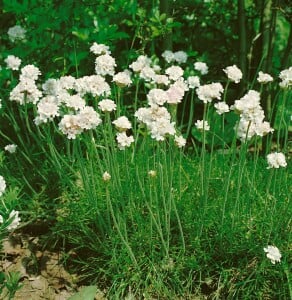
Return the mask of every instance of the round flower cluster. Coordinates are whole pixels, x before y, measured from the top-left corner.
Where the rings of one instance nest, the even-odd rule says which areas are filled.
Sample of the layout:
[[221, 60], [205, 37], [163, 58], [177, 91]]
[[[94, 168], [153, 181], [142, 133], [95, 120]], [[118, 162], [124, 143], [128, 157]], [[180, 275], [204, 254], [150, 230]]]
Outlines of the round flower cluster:
[[288, 68], [290, 69], [286, 69], [280, 72], [279, 78], [283, 81], [280, 82], [280, 86], [283, 88], [290, 88], [288, 87], [292, 86], [292, 67]]
[[17, 145], [13, 144], [9, 144], [8, 146], [7, 144], [4, 148], [4, 150], [12, 154], [13, 153], [15, 153], [17, 148]]
[[38, 68], [32, 65], [27, 65], [21, 69], [20, 80], [20, 81], [14, 88], [10, 93], [10, 99], [11, 101], [15, 101], [22, 105], [26, 103], [31, 103], [36, 104], [41, 97], [42, 93], [38, 88], [35, 82], [38, 78], [39, 75], [41, 74]]
[[263, 84], [273, 81], [273, 77], [270, 75], [266, 73], [263, 73], [261, 70], [258, 74], [257, 81], [262, 84]]
[[13, 70], [18, 70], [20, 66], [21, 62], [21, 58], [20, 60], [19, 58], [14, 56], [15, 55], [8, 55], [6, 59], [4, 60], [7, 65], [7, 68]]
[[222, 70], [226, 73], [226, 74], [229, 80], [236, 83], [239, 83], [242, 78], [243, 75], [240, 69], [235, 65], [231, 66], [229, 66]]
[[193, 64], [195, 65], [194, 66], [195, 70], [199, 71], [202, 75], [204, 75], [208, 73], [208, 67], [206, 63], [202, 62], [197, 62]]
[[[14, 230], [15, 229], [19, 226], [21, 218], [20, 220], [19, 215], [19, 211], [12, 210], [9, 215], [8, 219], [9, 225], [7, 226], [7, 230], [10, 231]], [[4, 219], [1, 214], [0, 217], [0, 223], [3, 223], [4, 221]]]
[[222, 83], [212, 83], [210, 84], [202, 85], [197, 88], [196, 91], [197, 94], [199, 99], [203, 101], [205, 103], [212, 102], [213, 99], [220, 99], [222, 94], [224, 90], [222, 85], [220, 84]]
[[216, 108], [216, 112], [220, 115], [222, 114], [230, 111], [229, 106], [224, 102], [217, 102], [219, 103], [215, 103], [214, 106]]
[[281, 260], [282, 255], [281, 254], [278, 248], [274, 246], [268, 245], [268, 246], [264, 248], [264, 250], [266, 253], [267, 259], [268, 257], [271, 261], [273, 265], [274, 264], [277, 262], [280, 262]]
[[75, 139], [77, 135], [83, 132], [84, 130], [88, 130], [96, 128], [102, 121], [101, 120], [98, 113], [90, 106], [85, 106], [84, 108], [79, 111], [76, 115], [72, 115], [68, 114], [64, 115], [59, 124], [59, 128], [61, 132], [67, 135], [68, 139]]
[[230, 107], [236, 112], [240, 114], [240, 118], [239, 123], [236, 127], [237, 129], [237, 134], [238, 138], [242, 141], [249, 140], [255, 135], [262, 136], [274, 131], [270, 126], [269, 122], [263, 121], [265, 116], [262, 108], [260, 104], [260, 95], [257, 91], [251, 90], [240, 99], [235, 101], [234, 105]]
[[130, 86], [132, 82], [131, 78], [131, 74], [129, 70], [124, 70], [126, 71], [120, 72], [118, 73], [113, 76], [113, 82], [114, 82], [120, 87]]
[[98, 105], [99, 109], [104, 112], [111, 112], [115, 110], [116, 110], [116, 105], [113, 100], [108, 99], [104, 99], [102, 100], [98, 103]]
[[122, 116], [112, 122], [115, 126], [116, 126], [117, 130], [122, 131], [128, 131], [126, 130], [131, 129], [132, 126], [130, 122], [126, 116]]
[[208, 121], [201, 120], [197, 120], [195, 124], [195, 126], [196, 126], [198, 130], [203, 131], [203, 130], [208, 131], [210, 130], [210, 125], [209, 127]]
[[268, 169], [271, 168], [275, 168], [286, 167], [287, 165], [286, 159], [284, 154], [280, 152], [275, 152], [267, 155]]
[[22, 41], [20, 40], [25, 40], [25, 38], [26, 30], [22, 27], [20, 25], [16, 25], [14, 26], [9, 28], [8, 31], [8, 36], [11, 42]]
[[186, 62], [188, 57], [186, 52], [182, 51], [173, 52], [169, 50], [167, 50], [162, 53], [162, 57], [166, 60], [167, 63], [176, 62], [180, 64], [180, 63], [184, 63]]
[[167, 135], [175, 135], [175, 126], [174, 128], [175, 123], [170, 121], [171, 119], [170, 114], [165, 107], [162, 107], [157, 105], [153, 105], [145, 109], [144, 107], [138, 109], [135, 113], [135, 115], [141, 123], [145, 124], [147, 128], [150, 132], [152, 138], [158, 141], [163, 141]]

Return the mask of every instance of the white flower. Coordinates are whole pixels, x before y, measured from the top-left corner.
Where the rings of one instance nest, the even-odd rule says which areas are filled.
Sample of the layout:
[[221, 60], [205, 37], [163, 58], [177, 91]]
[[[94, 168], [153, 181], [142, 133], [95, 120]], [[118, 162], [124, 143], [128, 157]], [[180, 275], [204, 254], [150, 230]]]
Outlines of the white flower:
[[97, 44], [95, 41], [91, 47], [90, 46], [90, 51], [96, 55], [110, 54], [111, 53], [108, 46], [107, 46], [103, 44]]
[[4, 150], [10, 153], [15, 153], [17, 148], [17, 145], [13, 144], [8, 144], [10, 145], [6, 145], [4, 148]]
[[25, 38], [25, 36], [26, 30], [22, 27], [18, 25], [14, 25], [16, 26], [11, 27], [8, 29], [8, 33], [9, 39], [13, 42], [17, 41], [18, 40], [24, 40]]
[[9, 215], [9, 220], [13, 219], [12, 220], [12, 221], [7, 227], [8, 230], [11, 231], [15, 229], [19, 226], [21, 218], [20, 220], [19, 215], [19, 211], [12, 210], [10, 214]]
[[275, 168], [286, 167], [287, 165], [286, 159], [284, 154], [280, 152], [275, 152], [267, 155], [267, 160], [269, 167], [268, 165], [267, 169], [271, 168]]
[[267, 254], [266, 253], [267, 259], [268, 257], [271, 261], [273, 265], [274, 264], [277, 262], [280, 262], [281, 260], [282, 255], [281, 254], [278, 248], [274, 246], [268, 245], [264, 250]]
[[141, 70], [140, 74], [140, 78], [144, 79], [147, 82], [154, 81], [156, 77], [156, 75], [155, 71], [152, 67], [148, 66], [144, 66]]
[[26, 65], [21, 69], [20, 80], [21, 81], [28, 80], [32, 80], [34, 81], [38, 79], [39, 75], [41, 75], [41, 73], [39, 69], [33, 65]]
[[229, 66], [222, 70], [226, 73], [226, 74], [229, 80], [236, 83], [239, 83], [242, 78], [242, 73], [240, 69], [235, 65], [231, 66]]
[[172, 84], [171, 84], [168, 90], [166, 91], [168, 95], [168, 99], [167, 103], [170, 104], [177, 104], [181, 102], [184, 96], [185, 92], [186, 91], [188, 90], [188, 86], [185, 81], [181, 78]]
[[63, 134], [66, 134], [68, 139], [75, 139], [78, 134], [82, 133], [83, 129], [81, 128], [78, 116], [74, 115], [64, 115], [59, 124], [59, 128]]
[[174, 53], [174, 60], [178, 63], [186, 63], [187, 59], [187, 53], [183, 51], [178, 51]]
[[280, 87], [285, 88], [289, 88], [292, 84], [292, 67], [288, 68], [290, 69], [286, 69], [280, 72], [279, 77], [282, 81], [280, 83]]
[[10, 93], [10, 99], [11, 101], [15, 101], [22, 105], [26, 103], [31, 103], [36, 104], [42, 96], [42, 95], [41, 91], [39, 91], [36, 85], [34, 80], [27, 79], [19, 82]]
[[95, 129], [102, 121], [100, 118], [99, 114], [90, 106], [86, 106], [78, 113], [77, 118], [78, 116], [78, 125], [83, 129], [89, 130], [91, 129]]
[[198, 130], [203, 131], [203, 130], [208, 131], [210, 130], [210, 125], [209, 127], [208, 121], [201, 120], [197, 120], [195, 124], [195, 126], [196, 126]]
[[86, 102], [81, 96], [77, 94], [73, 95], [67, 94], [63, 99], [62, 97], [62, 102], [67, 106], [65, 107], [71, 108], [77, 111], [84, 108], [86, 104]]
[[42, 123], [46, 123], [48, 120], [52, 120], [54, 117], [59, 116], [59, 108], [57, 99], [53, 96], [46, 96], [39, 101], [37, 105], [37, 109], [38, 115], [35, 120], [35, 123], [38, 125]]
[[130, 146], [134, 141], [134, 140], [133, 136], [127, 136], [125, 132], [119, 132], [121, 133], [117, 133], [116, 139], [117, 139], [119, 149], [122, 150], [126, 149], [125, 148]]
[[76, 85], [76, 78], [70, 75], [68, 76], [64, 76], [60, 77], [59, 82], [61, 88], [66, 90], [70, 90], [75, 89]]
[[109, 84], [105, 81], [105, 78], [99, 75], [92, 75], [90, 76], [86, 76], [76, 79], [75, 84], [74, 84], [76, 91], [81, 95], [79, 96], [83, 96], [88, 93], [95, 97], [98, 96], [109, 96], [111, 91], [110, 88]]
[[19, 58], [14, 56], [15, 55], [8, 55], [6, 59], [4, 60], [7, 65], [7, 68], [13, 70], [18, 70], [20, 66], [21, 62], [21, 58], [20, 60]]
[[146, 67], [147, 65], [149, 68], [151, 61], [152, 60], [148, 57], [143, 55], [140, 55], [137, 59], [136, 61], [135, 61], [131, 64], [128, 66], [136, 73], [138, 73], [142, 71], [142, 69]]
[[204, 103], [211, 102], [213, 98], [214, 99], [220, 99], [222, 94], [224, 90], [222, 85], [220, 84], [222, 83], [212, 83], [210, 84], [202, 85], [197, 88], [196, 91], [197, 94], [199, 99], [203, 101]]
[[148, 173], [149, 176], [153, 178], [156, 177], [157, 173], [155, 170], [149, 170]]
[[114, 121], [112, 122], [116, 127], [117, 129], [121, 131], [125, 131], [131, 128], [132, 126], [130, 122], [127, 117], [123, 116], [120, 117]]
[[111, 179], [111, 176], [107, 171], [103, 173], [102, 177], [103, 181], [107, 182], [108, 181]]
[[168, 101], [168, 96], [167, 92], [161, 89], [151, 89], [147, 95], [147, 99], [150, 106], [157, 105], [162, 105], [166, 102]]
[[185, 146], [186, 144], [186, 140], [187, 139], [183, 138], [183, 136], [175, 136], [175, 142], [179, 149], [180, 148], [181, 148]]
[[132, 82], [131, 77], [130, 78], [131, 73], [127, 70], [125, 70], [125, 71], [117, 73], [117, 74], [113, 76], [113, 82], [114, 82], [119, 86], [121, 87], [130, 86]]
[[193, 64], [195, 65], [194, 66], [195, 70], [199, 71], [202, 75], [204, 75], [208, 73], [208, 67], [206, 63], [202, 62], [197, 62]]
[[198, 76], [189, 76], [187, 80], [188, 85], [190, 89], [192, 89], [196, 88], [200, 86], [200, 81]]
[[113, 100], [108, 99], [104, 99], [102, 100], [98, 103], [98, 107], [99, 107], [101, 111], [106, 112], [111, 112], [115, 110], [116, 110], [116, 105]]
[[109, 75], [113, 76], [115, 71], [116, 63], [114, 58], [108, 54], [103, 54], [105, 55], [98, 56], [95, 61], [95, 71], [97, 75], [106, 76], [104, 75]]
[[176, 81], [183, 76], [183, 69], [181, 67], [177, 66], [172, 66], [168, 68], [165, 71], [165, 72], [169, 77], [171, 80]]
[[263, 84], [273, 81], [273, 77], [266, 73], [263, 73], [261, 70], [258, 74], [257, 82], [258, 80], [258, 82]]
[[219, 103], [215, 103], [214, 106], [216, 108], [216, 112], [220, 115], [222, 114], [230, 111], [229, 106], [224, 102], [217, 102]]
[[0, 175], [0, 198], [2, 196], [5, 191], [6, 187], [6, 183], [4, 178], [2, 178], [4, 177]]
[[162, 54], [162, 56], [166, 61], [168, 63], [172, 62], [173, 60], [174, 62], [174, 54], [173, 52], [169, 50], [165, 50]]
[[164, 75], [156, 74], [154, 78], [153, 79], [153, 83], [157, 83], [155, 84], [160, 85], [168, 86], [169, 82], [169, 80], [168, 76]]

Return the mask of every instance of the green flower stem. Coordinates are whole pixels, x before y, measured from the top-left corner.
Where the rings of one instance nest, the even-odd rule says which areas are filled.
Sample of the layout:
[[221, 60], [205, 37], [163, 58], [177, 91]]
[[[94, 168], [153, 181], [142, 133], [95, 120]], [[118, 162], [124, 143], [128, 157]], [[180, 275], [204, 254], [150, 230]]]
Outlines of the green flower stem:
[[114, 210], [113, 208], [108, 185], [106, 182], [106, 196], [107, 204], [109, 208], [114, 225], [116, 228], [119, 236], [122, 242], [126, 248], [131, 259], [136, 268], [138, 268], [138, 264], [134, 254], [129, 244], [122, 234], [121, 229], [118, 222], [117, 221]]
[[186, 133], [186, 137], [189, 137], [193, 123], [194, 107], [194, 88], [191, 92], [191, 101], [190, 106], [189, 117]]

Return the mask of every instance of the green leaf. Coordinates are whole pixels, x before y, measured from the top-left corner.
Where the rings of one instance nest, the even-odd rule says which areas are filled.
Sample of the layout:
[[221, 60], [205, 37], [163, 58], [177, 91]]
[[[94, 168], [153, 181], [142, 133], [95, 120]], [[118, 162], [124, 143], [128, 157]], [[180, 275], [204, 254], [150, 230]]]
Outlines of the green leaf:
[[68, 299], [69, 300], [94, 300], [95, 296], [97, 292], [97, 287], [95, 286], [89, 286], [85, 287], [79, 292]]

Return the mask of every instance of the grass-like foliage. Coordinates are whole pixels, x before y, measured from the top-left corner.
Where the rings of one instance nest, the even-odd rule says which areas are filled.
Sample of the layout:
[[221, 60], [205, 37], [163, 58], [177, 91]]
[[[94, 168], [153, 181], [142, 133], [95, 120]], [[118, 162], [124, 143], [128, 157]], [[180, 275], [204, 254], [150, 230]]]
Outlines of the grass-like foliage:
[[[289, 123], [291, 119], [291, 81], [292, 67], [280, 72], [278, 79], [261, 72], [243, 93], [236, 88], [242, 78], [242, 71], [235, 65], [226, 67], [222, 72], [220, 82], [208, 82], [203, 76], [208, 73], [208, 66], [203, 62], [190, 61], [184, 51], [165, 51], [160, 59], [141, 55], [131, 62], [127, 69], [118, 72], [119, 67], [108, 46], [94, 43], [89, 49], [95, 60], [95, 73], [80, 77], [65, 75], [58, 78], [51, 78], [34, 65], [22, 65], [18, 57], [10, 56], [6, 59], [7, 68], [1, 72], [7, 86], [3, 95], [1, 113], [1, 134], [5, 151], [2, 155], [3, 164], [1, 171], [9, 185], [21, 187], [22, 200], [16, 200], [16, 191], [5, 191], [6, 183], [2, 176], [0, 181], [1, 211], [1, 223], [13, 231], [19, 224], [18, 212], [27, 227], [39, 222], [47, 227], [46, 244], [64, 250], [64, 263], [79, 276], [80, 282], [106, 289], [109, 299], [194, 299], [197, 295], [210, 299], [288, 299], [292, 296], [289, 269], [291, 262], [291, 176], [289, 179]], [[261, 94], [271, 89], [278, 91], [273, 103], [264, 110], [261, 105]]]

